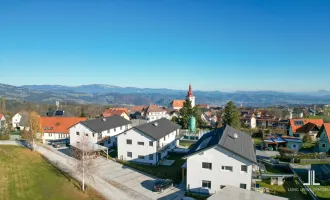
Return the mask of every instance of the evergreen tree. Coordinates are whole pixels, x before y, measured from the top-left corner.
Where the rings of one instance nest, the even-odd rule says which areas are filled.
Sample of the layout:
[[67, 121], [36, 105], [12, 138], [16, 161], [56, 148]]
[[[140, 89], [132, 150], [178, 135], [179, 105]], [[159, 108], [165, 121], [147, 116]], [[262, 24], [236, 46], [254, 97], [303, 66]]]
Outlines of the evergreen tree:
[[80, 117], [86, 117], [86, 115], [83, 108], [82, 107]]
[[1, 114], [6, 115], [6, 104], [5, 99], [3, 96], [1, 99], [1, 104], [0, 113], [3, 113]]
[[184, 103], [183, 107], [180, 110], [180, 114], [181, 118], [179, 120], [179, 124], [183, 127], [181, 128], [187, 129], [189, 125], [189, 119], [191, 116], [195, 117], [196, 121], [196, 128], [201, 127], [199, 126], [207, 124], [201, 119], [201, 111], [198, 106], [192, 107], [191, 102], [191, 101], [187, 99]]
[[223, 124], [225, 125], [229, 125], [235, 128], [240, 128], [241, 124], [240, 119], [240, 115], [237, 108], [233, 102], [231, 101], [229, 101], [226, 105], [224, 111], [223, 120]]

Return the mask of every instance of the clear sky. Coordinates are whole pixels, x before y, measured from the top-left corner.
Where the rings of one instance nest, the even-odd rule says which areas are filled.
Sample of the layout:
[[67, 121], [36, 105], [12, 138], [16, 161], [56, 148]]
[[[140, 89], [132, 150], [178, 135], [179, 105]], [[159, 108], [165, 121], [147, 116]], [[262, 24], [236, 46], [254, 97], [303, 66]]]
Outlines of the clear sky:
[[330, 0], [240, 0], [158, 0], [88, 0], [0, 0], [0, 83], [16, 85], [31, 84], [57, 84], [61, 85], [104, 84], [139, 87], [185, 89], [190, 82], [194, 89], [227, 91], [244, 90], [309, 91], [324, 89], [330, 90]]

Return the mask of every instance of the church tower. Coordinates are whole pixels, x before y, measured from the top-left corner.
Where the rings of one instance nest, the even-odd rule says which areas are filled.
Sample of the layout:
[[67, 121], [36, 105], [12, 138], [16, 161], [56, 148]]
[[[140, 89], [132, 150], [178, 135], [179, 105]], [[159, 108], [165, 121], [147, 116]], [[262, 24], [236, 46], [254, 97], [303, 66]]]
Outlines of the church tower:
[[191, 102], [192, 107], [196, 106], [195, 105], [195, 98], [193, 94], [191, 84], [189, 84], [189, 89], [187, 94], [186, 99], [189, 99]]

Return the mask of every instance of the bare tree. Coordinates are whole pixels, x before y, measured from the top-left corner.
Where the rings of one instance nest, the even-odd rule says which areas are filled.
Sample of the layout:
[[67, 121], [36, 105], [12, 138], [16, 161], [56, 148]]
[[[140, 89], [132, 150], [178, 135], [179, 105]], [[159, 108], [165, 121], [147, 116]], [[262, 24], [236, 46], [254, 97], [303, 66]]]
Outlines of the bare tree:
[[93, 148], [93, 144], [88, 141], [88, 137], [83, 134], [79, 141], [78, 141], [76, 145], [72, 145], [72, 155], [73, 159], [71, 159], [72, 165], [73, 167], [74, 165], [75, 173], [79, 174], [82, 178], [82, 190], [85, 191], [85, 180], [88, 179], [94, 181], [93, 176], [93, 175], [97, 168], [97, 163], [96, 165], [95, 159], [97, 156], [98, 152]]
[[30, 142], [32, 150], [35, 151], [35, 140], [38, 138], [43, 136], [43, 131], [41, 123], [40, 117], [37, 112], [32, 111], [31, 113], [30, 111], [28, 118], [29, 130], [24, 132], [21, 137], [26, 140]]

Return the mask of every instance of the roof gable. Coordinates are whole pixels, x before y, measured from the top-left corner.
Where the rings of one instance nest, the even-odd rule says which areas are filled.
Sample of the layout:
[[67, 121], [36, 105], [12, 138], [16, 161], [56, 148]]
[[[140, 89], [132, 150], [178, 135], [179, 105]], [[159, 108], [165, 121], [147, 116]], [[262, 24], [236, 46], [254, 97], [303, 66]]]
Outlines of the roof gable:
[[193, 146], [188, 152], [185, 157], [189, 157], [189, 156], [213, 147], [217, 145], [226, 149], [252, 162], [256, 163], [256, 156], [254, 147], [251, 136], [248, 135], [231, 127], [227, 125], [220, 128], [214, 130], [203, 135]]
[[172, 106], [175, 107], [183, 107], [185, 100], [173, 100], [171, 103]]
[[318, 127], [321, 127], [322, 126], [324, 122], [323, 123], [323, 119], [290, 119], [290, 126], [292, 130], [293, 133], [297, 132], [297, 129], [301, 128], [303, 125], [304, 127], [304, 125], [309, 123], [314, 124]]

